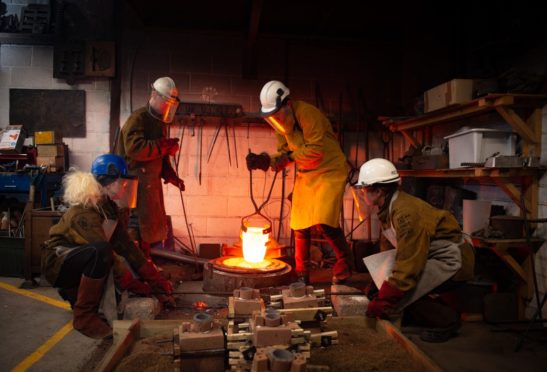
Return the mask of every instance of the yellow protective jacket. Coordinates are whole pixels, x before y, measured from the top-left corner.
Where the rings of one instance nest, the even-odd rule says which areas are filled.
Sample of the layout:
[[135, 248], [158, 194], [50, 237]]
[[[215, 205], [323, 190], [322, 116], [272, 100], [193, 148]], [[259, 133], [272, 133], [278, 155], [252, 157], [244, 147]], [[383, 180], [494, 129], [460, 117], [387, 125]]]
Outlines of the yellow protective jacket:
[[113, 249], [115, 253], [125, 258], [136, 271], [146, 262], [146, 258], [129, 237], [126, 231], [123, 220], [115, 203], [108, 198], [99, 204], [99, 208], [91, 207], [84, 208], [80, 205], [71, 207], [64, 213], [59, 222], [51, 227], [49, 231], [49, 238], [44, 244], [42, 255], [42, 271], [49, 282], [54, 286], [66, 256], [57, 254], [56, 247], [76, 247], [91, 243], [107, 241], [102, 225], [105, 218], [119, 221], [110, 240]]
[[400, 190], [397, 197], [393, 202], [390, 213], [388, 199], [378, 215], [383, 229], [389, 229], [392, 225], [396, 232], [397, 244], [396, 262], [389, 282], [402, 291], [407, 291], [415, 287], [427, 261], [431, 240], [446, 240], [456, 243], [461, 243], [459, 247], [462, 255], [462, 265], [460, 269], [451, 279], [455, 281], [469, 280], [473, 277], [474, 265], [474, 254], [472, 246], [466, 242], [462, 242], [462, 231], [454, 216], [448, 211], [435, 208], [426, 202]]
[[130, 174], [138, 177], [137, 210], [141, 237], [145, 242], [152, 243], [167, 239], [168, 225], [164, 204], [162, 184], [161, 180], [163, 167], [167, 165], [170, 169], [168, 157], [163, 156], [159, 144], [159, 140], [165, 137], [165, 123], [149, 114], [147, 106], [134, 111], [123, 126], [120, 133], [116, 147], [116, 153], [125, 158]]
[[295, 230], [304, 229], [319, 224], [324, 224], [334, 227], [340, 227], [340, 214], [348, 171], [345, 155], [341, 149], [330, 122], [316, 107], [302, 101], [291, 101], [292, 107], [296, 120], [295, 129], [286, 136], [276, 131], [278, 140], [277, 153], [271, 156], [273, 165], [282, 154], [292, 152], [289, 157], [295, 161], [297, 172], [292, 198], [291, 218], [290, 227]]

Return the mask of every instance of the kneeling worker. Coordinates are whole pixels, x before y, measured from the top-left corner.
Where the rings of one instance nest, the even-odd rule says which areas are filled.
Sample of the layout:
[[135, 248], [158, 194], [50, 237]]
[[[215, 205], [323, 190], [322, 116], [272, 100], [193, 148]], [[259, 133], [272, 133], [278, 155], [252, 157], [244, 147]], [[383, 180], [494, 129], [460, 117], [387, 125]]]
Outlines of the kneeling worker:
[[70, 206], [57, 224], [51, 227], [42, 256], [42, 271], [47, 279], [54, 287], [58, 287], [62, 297], [70, 302], [73, 309], [73, 327], [86, 336], [99, 339], [111, 336], [113, 331], [108, 324], [99, 317], [98, 309], [103, 293], [106, 278], [113, 264], [113, 252], [125, 259], [154, 292], [159, 293], [158, 299], [164, 303], [172, 302], [172, 284], [160, 275], [156, 267], [144, 257], [142, 253], [129, 238], [120, 217], [120, 208], [126, 208], [134, 203], [136, 195], [136, 180], [127, 177], [127, 167], [124, 159], [116, 155], [106, 154], [98, 157], [93, 163], [91, 172], [71, 171], [63, 179], [64, 201]]
[[[456, 312], [444, 305], [448, 310], [439, 307], [439, 303], [426, 302], [434, 307], [428, 307], [423, 301], [432, 292], [438, 293], [456, 286], [473, 277], [474, 267], [474, 254], [472, 246], [464, 240], [461, 228], [453, 215], [448, 211], [435, 208], [426, 202], [406, 193], [399, 189], [400, 177], [394, 165], [386, 159], [376, 158], [366, 162], [361, 166], [358, 181], [354, 187], [358, 189], [368, 207], [376, 209], [382, 228], [382, 233], [391, 246], [396, 249], [395, 261], [392, 273], [382, 284], [376, 298], [372, 299], [367, 310], [367, 316], [384, 318], [397, 317], [406, 307], [409, 313], [415, 312], [414, 319], [421, 323], [416, 325], [433, 328], [449, 326], [453, 323], [460, 324]], [[452, 319], [439, 319], [439, 314], [453, 314]]]

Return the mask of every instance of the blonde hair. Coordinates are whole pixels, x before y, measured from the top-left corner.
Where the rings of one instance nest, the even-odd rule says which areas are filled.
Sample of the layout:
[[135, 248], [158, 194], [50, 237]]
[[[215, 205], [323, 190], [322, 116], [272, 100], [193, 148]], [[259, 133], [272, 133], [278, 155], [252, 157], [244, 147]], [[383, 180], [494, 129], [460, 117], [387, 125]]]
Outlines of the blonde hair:
[[92, 173], [75, 170], [71, 170], [63, 179], [64, 194], [63, 199], [70, 206], [81, 205], [84, 207], [92, 206], [96, 207], [103, 194], [102, 186], [101, 186]]

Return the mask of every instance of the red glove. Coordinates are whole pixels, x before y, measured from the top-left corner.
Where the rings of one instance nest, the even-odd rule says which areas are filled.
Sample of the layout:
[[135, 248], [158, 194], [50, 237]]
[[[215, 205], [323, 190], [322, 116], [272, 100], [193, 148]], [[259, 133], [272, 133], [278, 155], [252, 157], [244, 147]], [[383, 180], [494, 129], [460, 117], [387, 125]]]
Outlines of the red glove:
[[173, 288], [171, 282], [163, 277], [152, 263], [148, 261], [138, 269], [138, 273], [150, 286], [158, 299], [161, 303], [170, 302], [174, 302], [172, 298]]
[[127, 270], [122, 275], [120, 278], [117, 278], [117, 284], [120, 289], [124, 290], [128, 290], [136, 294], [147, 296], [151, 294], [152, 290], [150, 286], [146, 283], [134, 277], [131, 272]]
[[158, 141], [160, 149], [162, 155], [169, 155], [174, 156], [177, 152], [179, 149], [179, 139], [177, 138], [160, 138]]
[[171, 177], [173, 178], [166, 179], [164, 182], [164, 184], [171, 184], [177, 187], [182, 191], [185, 191], [185, 185], [183, 180], [177, 177]]
[[276, 161], [274, 165], [272, 166], [272, 170], [276, 172], [280, 171], [284, 169], [292, 163], [294, 161], [290, 158], [289, 154], [282, 154]]
[[376, 298], [369, 302], [366, 314], [369, 317], [378, 317], [386, 319], [395, 314], [395, 308], [396, 306], [405, 294], [405, 293], [389, 283], [388, 281], [384, 281]]
[[266, 153], [264, 152], [260, 154], [249, 153], [246, 157], [246, 163], [248, 170], [251, 170], [260, 169], [264, 171], [267, 171], [270, 166], [270, 156]]

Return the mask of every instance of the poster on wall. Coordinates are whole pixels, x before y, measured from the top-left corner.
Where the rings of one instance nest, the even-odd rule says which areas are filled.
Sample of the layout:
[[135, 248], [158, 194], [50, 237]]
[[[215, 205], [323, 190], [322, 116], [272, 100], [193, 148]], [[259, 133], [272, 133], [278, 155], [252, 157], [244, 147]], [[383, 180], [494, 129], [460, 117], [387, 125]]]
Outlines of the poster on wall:
[[86, 137], [86, 96], [84, 90], [65, 90], [43, 89], [9, 89], [9, 117], [10, 123], [22, 124], [30, 135], [37, 131], [54, 131], [61, 134], [62, 137]]

